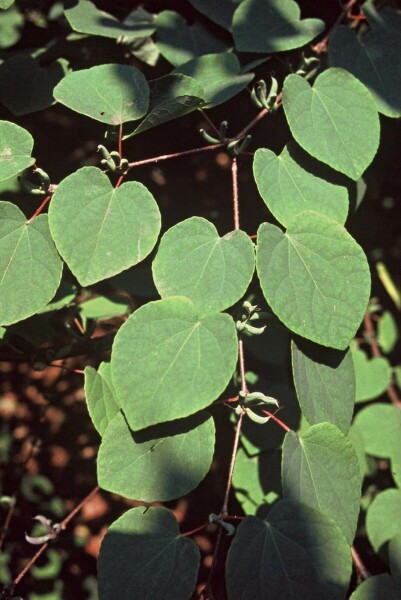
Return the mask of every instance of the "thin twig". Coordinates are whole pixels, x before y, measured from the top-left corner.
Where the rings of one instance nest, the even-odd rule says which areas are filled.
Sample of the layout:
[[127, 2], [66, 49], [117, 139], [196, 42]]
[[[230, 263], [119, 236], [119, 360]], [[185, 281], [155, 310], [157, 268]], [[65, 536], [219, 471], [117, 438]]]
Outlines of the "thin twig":
[[334, 31], [341, 22], [342, 20], [356, 3], [359, 0], [349, 0], [345, 5], [334, 23], [322, 40], [312, 48], [318, 55], [326, 51], [328, 42], [330, 38]]
[[283, 429], [287, 432], [288, 432], [292, 431], [290, 427], [289, 427], [282, 421], [272, 413], [270, 411], [266, 410], [262, 410], [262, 412], [268, 416], [274, 421]]
[[362, 581], [368, 579], [371, 575], [370, 573], [363, 563], [361, 559], [359, 554], [356, 549], [355, 546], [351, 546], [351, 551], [352, 559], [356, 569], [359, 581]]
[[30, 217], [29, 222], [31, 221], [40, 214], [51, 199], [51, 195], [48, 195], [43, 201], [40, 205], [36, 210], [32, 216]]
[[193, 149], [159, 156], [147, 159], [129, 163], [128, 166], [130, 168], [141, 166], [148, 164], [157, 163], [157, 162], [169, 159], [176, 158], [193, 154], [206, 151], [209, 151], [221, 148], [226, 144], [222, 142], [222, 143], [215, 144]]
[[237, 159], [235, 156], [232, 160], [231, 170], [232, 172], [233, 201], [234, 225], [235, 229], [238, 230], [240, 229], [239, 203], [238, 188], [238, 168]]
[[0, 550], [1, 550], [10, 526], [11, 521], [15, 510], [16, 503], [16, 499], [17, 498], [13, 497], [13, 500], [8, 509], [4, 523], [0, 535]]
[[220, 136], [220, 132], [218, 128], [216, 126], [203, 109], [199, 109], [199, 110], [204, 118], [208, 123], [215, 133], [219, 136]]

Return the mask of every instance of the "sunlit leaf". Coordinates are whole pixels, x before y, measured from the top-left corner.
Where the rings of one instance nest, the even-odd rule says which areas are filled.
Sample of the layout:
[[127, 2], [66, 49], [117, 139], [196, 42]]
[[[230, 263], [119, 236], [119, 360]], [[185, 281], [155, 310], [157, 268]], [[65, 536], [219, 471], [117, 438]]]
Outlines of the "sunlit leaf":
[[33, 164], [35, 160], [31, 155], [33, 147], [33, 140], [29, 132], [16, 124], [5, 121], [0, 121], [0, 181], [5, 181], [13, 177]]
[[399, 490], [390, 488], [383, 491], [376, 496], [368, 510], [366, 520], [366, 527], [368, 538], [374, 549], [377, 553], [381, 549], [383, 545], [395, 536], [401, 534], [401, 491]]
[[356, 402], [362, 402], [373, 399], [384, 393], [390, 383], [391, 373], [391, 368], [387, 359], [383, 357], [374, 357], [369, 359], [364, 351], [360, 350], [356, 350], [352, 354], [355, 372], [356, 384]]

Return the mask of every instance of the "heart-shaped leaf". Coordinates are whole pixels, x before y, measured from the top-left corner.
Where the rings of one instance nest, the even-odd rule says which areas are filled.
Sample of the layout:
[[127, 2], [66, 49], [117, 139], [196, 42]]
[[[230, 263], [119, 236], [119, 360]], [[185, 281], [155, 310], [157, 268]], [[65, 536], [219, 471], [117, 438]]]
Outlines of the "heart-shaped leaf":
[[116, 39], [121, 36], [127, 37], [131, 40], [140, 38], [144, 38], [153, 34], [155, 30], [152, 16], [141, 9], [133, 10], [122, 23], [112, 15], [99, 9], [95, 4], [88, 0], [78, 0], [77, 4], [70, 8], [66, 8], [64, 12], [65, 16], [73, 30], [82, 33]]
[[13, 123], [6, 121], [0, 121], [0, 182], [8, 180], [33, 164], [35, 160], [31, 155], [33, 147], [33, 140], [31, 135], [24, 129]]
[[54, 87], [65, 75], [67, 71], [67, 62], [63, 59], [58, 60], [48, 67], [42, 68], [35, 59], [28, 55], [20, 54], [11, 57], [0, 65], [0, 102], [16, 115], [22, 115], [42, 110], [54, 104], [53, 91]]
[[385, 354], [390, 353], [394, 348], [398, 340], [398, 330], [396, 322], [391, 312], [385, 310], [378, 323], [377, 330], [377, 336], [378, 342], [381, 348]]
[[308, 43], [323, 31], [325, 26], [324, 22], [318, 19], [300, 19], [300, 10], [298, 4], [293, 0], [244, 0], [235, 11], [232, 24], [232, 28], [236, 49], [240, 52], [272, 53], [285, 51], [301, 47]]
[[358, 459], [350, 442], [335, 426], [329, 423], [322, 423], [313, 426], [302, 435], [298, 435], [293, 432], [287, 433], [283, 446], [282, 479], [285, 498], [298, 501], [320, 510], [334, 521], [342, 531], [349, 544], [353, 543], [360, 506], [361, 486], [361, 477]]
[[102, 376], [101, 371], [102, 365], [109, 365], [109, 363], [101, 363], [98, 371], [88, 365], [84, 370], [85, 378], [84, 387], [88, 410], [92, 421], [95, 427], [102, 437], [109, 423], [119, 411], [119, 407], [115, 399], [113, 391], [107, 380]]
[[116, 126], [128, 121], [134, 121], [144, 116], [148, 108], [149, 98], [149, 88], [145, 77], [139, 70], [132, 66], [117, 64], [106, 64], [74, 72], [66, 76], [54, 89], [54, 96], [56, 100], [77, 112], [88, 116], [101, 122]]
[[257, 256], [257, 269], [263, 292], [271, 308], [283, 323], [293, 331], [319, 344], [339, 349], [345, 349], [353, 338], [366, 310], [370, 291], [370, 277], [368, 264], [363, 251], [343, 227], [324, 215], [310, 211], [299, 213], [289, 225], [285, 234], [276, 226], [265, 223], [260, 226], [258, 233]]
[[161, 224], [160, 212], [153, 197], [146, 187], [137, 182], [127, 182], [114, 190], [106, 174], [96, 167], [84, 167], [64, 179], [58, 186], [50, 204], [49, 215], [51, 233], [59, 251], [73, 273], [84, 287], [112, 276], [143, 260], [152, 250], [157, 240]]
[[[5, 49], [10, 47], [16, 44], [20, 38], [25, 21], [23, 16], [15, 6], [5, 12], [0, 14], [0, 26], [1, 30], [0, 43], [0, 48]], [[0, 9], [4, 10], [11, 6], [15, 0], [0, 0]]]
[[264, 521], [252, 516], [241, 521], [229, 550], [226, 574], [229, 600], [307, 600], [329, 598], [333, 600], [343, 600], [349, 584], [352, 567], [349, 547], [340, 530], [334, 522], [319, 511], [298, 503], [287, 501], [280, 501], [275, 504]]
[[[190, 415], [209, 405], [224, 391], [234, 371], [237, 359], [237, 337], [234, 322], [228, 314], [219, 314], [201, 319], [190, 300], [182, 297], [173, 297], [146, 304], [131, 315], [118, 332], [114, 341], [111, 361], [113, 385], [117, 399], [131, 428], [135, 430]], [[147, 377], [142, 376], [146, 369]]]
[[313, 210], [326, 215], [344, 225], [348, 211], [348, 196], [347, 189], [340, 185], [336, 185], [320, 177], [318, 173], [313, 173], [305, 169], [296, 159], [300, 149], [294, 144], [288, 144], [279, 156], [267, 149], [258, 149], [254, 156], [253, 168], [254, 176], [259, 192], [269, 209], [279, 222], [285, 226], [300, 212], [307, 210]]
[[241, 231], [233, 231], [220, 238], [214, 225], [205, 219], [198, 217], [192, 217], [176, 225], [166, 232], [161, 240], [156, 258], [153, 263], [154, 280], [161, 297], [180, 295], [188, 297], [194, 304], [201, 315], [222, 311], [232, 305], [244, 295], [253, 275], [255, 262], [253, 245], [248, 235]]
[[0, 325], [8, 325], [26, 318], [34, 314], [46, 305], [54, 296], [60, 283], [62, 268], [62, 263], [57, 253], [49, 231], [47, 215], [40, 215], [31, 221], [27, 221], [26, 217], [15, 205], [8, 202], [0, 202]]
[[111, 525], [103, 540], [98, 561], [98, 574], [99, 596], [102, 600], [127, 600], [132, 599], [173, 600], [190, 598], [195, 587], [200, 561], [200, 552], [198, 546], [188, 537], [181, 536], [175, 516], [167, 508], [151, 507], [145, 510], [143, 506], [129, 510]]
[[359, 80], [345, 70], [334, 68], [329, 68], [318, 76], [313, 87], [299, 75], [289, 75], [284, 82], [283, 93], [283, 105], [290, 129], [296, 141], [314, 157], [355, 180], [359, 179], [374, 158], [379, 144], [379, 119], [372, 96]]
[[401, 491], [391, 488], [385, 490], [378, 494], [370, 505], [368, 509], [366, 520], [366, 528], [369, 540], [376, 552], [380, 550], [382, 546], [396, 535], [401, 534]]
[[383, 357], [374, 357], [369, 360], [365, 352], [360, 349], [352, 353], [354, 365], [356, 381], [356, 402], [362, 402], [373, 399], [384, 393], [390, 383], [391, 377], [391, 368], [387, 359]]
[[210, 468], [214, 452], [215, 430], [213, 419], [207, 413], [203, 412], [184, 419], [177, 420], [172, 423], [158, 425], [136, 433], [131, 431], [122, 413], [118, 413], [109, 424], [104, 434], [97, 459], [97, 471], [99, 484], [102, 488], [129, 498], [144, 502], [167, 501], [186, 495], [191, 491], [203, 480]]
[[214, 0], [190, 0], [190, 3], [201, 13], [207, 17], [212, 21], [225, 29], [230, 30], [233, 16], [236, 8], [242, 0], [220, 0], [217, 2]]
[[155, 23], [157, 31], [157, 45], [162, 55], [174, 66], [178, 66], [202, 55], [227, 51], [227, 45], [201, 24], [197, 22], [190, 26], [181, 15], [173, 11], [167, 10], [159, 13], [156, 17]]
[[394, 452], [394, 448], [399, 448], [400, 442], [401, 418], [401, 412], [395, 407], [389, 404], [381, 403], [375, 403], [364, 408], [358, 412], [354, 422], [363, 436], [365, 449], [366, 453], [382, 458], [391, 458]]
[[211, 108], [225, 102], [245, 89], [254, 77], [253, 73], [241, 74], [241, 69], [240, 64], [236, 56], [231, 53], [222, 53], [218, 54], [208, 54], [192, 60], [174, 69], [174, 73], [180, 73], [192, 77], [197, 80], [204, 90], [203, 98], [207, 103], [207, 108]]

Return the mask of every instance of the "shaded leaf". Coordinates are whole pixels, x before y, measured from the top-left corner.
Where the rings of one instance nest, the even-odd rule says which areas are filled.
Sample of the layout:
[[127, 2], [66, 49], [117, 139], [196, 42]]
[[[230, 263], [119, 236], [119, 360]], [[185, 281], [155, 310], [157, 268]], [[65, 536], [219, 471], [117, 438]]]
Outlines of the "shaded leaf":
[[14, 323], [34, 314], [48, 303], [53, 297], [61, 281], [62, 263], [56, 251], [49, 231], [47, 215], [40, 215], [31, 221], [27, 221], [23, 213], [13, 204], [6, 202], [0, 202], [0, 320], [0, 324], [7, 325]]
[[129, 498], [144, 502], [167, 501], [186, 495], [196, 487], [209, 471], [213, 457], [215, 436], [214, 420], [204, 412], [193, 416], [166, 424], [158, 425], [136, 433], [130, 430], [123, 415], [119, 412], [112, 420], [104, 433], [98, 456], [97, 465], [98, 482], [102, 488]]
[[152, 250], [157, 240], [161, 224], [160, 212], [153, 197], [146, 187], [137, 182], [126, 182], [118, 188], [113, 188], [108, 177], [100, 169], [93, 167], [84, 167], [65, 178], [58, 186], [50, 204], [49, 213], [50, 229], [58, 250], [81, 285], [86, 286], [110, 277], [143, 260]]
[[369, 359], [364, 351], [360, 350], [356, 350], [352, 354], [355, 372], [356, 384], [356, 402], [362, 402], [376, 398], [385, 392], [390, 383], [391, 373], [391, 368], [387, 359], [383, 357], [374, 357]]
[[342, 226], [324, 215], [311, 211], [305, 211], [292, 220], [285, 234], [278, 227], [264, 222], [258, 230], [257, 259], [257, 269], [263, 293], [272, 310], [287, 327], [300, 335], [320, 344], [338, 349], [345, 349], [353, 338], [366, 310], [370, 289], [370, 277], [368, 264], [365, 255], [360, 247]]
[[7, 121], [0, 121], [0, 181], [8, 180], [32, 165], [36, 161], [31, 155], [33, 147], [33, 140], [29, 132], [15, 124]]
[[192, 5], [200, 12], [211, 20], [225, 29], [230, 30], [233, 16], [236, 8], [242, 0], [220, 0], [217, 2], [214, 0], [189, 0]]
[[384, 544], [390, 540], [396, 535], [401, 535], [401, 491], [390, 488], [378, 494], [368, 508], [366, 519], [366, 529], [369, 540], [376, 552], [380, 550]]
[[54, 89], [54, 98], [71, 109], [104, 123], [116, 126], [128, 121], [134, 121], [142, 117], [148, 109], [149, 97], [149, 88], [145, 78], [139, 70], [132, 66], [117, 64], [105, 64], [87, 69], [76, 71], [66, 76]]
[[375, 403], [364, 408], [358, 412], [354, 421], [364, 437], [365, 449], [368, 454], [383, 458], [390, 458], [393, 454], [394, 448], [399, 448], [400, 443], [401, 421], [401, 411], [389, 404], [381, 403]]
[[236, 49], [240, 52], [272, 53], [285, 51], [301, 47], [311, 41], [323, 31], [325, 26], [324, 22], [318, 19], [300, 19], [300, 10], [298, 4], [293, 0], [243, 0], [235, 11], [232, 23], [232, 28]]
[[195, 587], [200, 560], [200, 552], [197, 545], [189, 538], [180, 535], [176, 519], [172, 513], [165, 508], [153, 507], [144, 510], [144, 506], [129, 510], [110, 526], [102, 543], [98, 563], [99, 600], [131, 600], [135, 598], [148, 598], [154, 600], [189, 600]]
[[181, 294], [188, 297], [194, 304], [201, 315], [219, 312], [231, 306], [245, 294], [253, 275], [255, 262], [253, 245], [248, 235], [240, 230], [230, 232], [220, 238], [214, 225], [205, 219], [198, 217], [192, 217], [179, 223], [167, 231], [162, 237], [153, 266], [154, 282], [162, 298]]
[[397, 579], [387, 574], [383, 574], [370, 577], [361, 583], [353, 593], [350, 598], [350, 600], [399, 600], [401, 593], [401, 579]]
[[105, 320], [127, 314], [131, 308], [131, 302], [127, 297], [117, 296], [98, 296], [80, 304], [80, 312], [83, 317], [87, 319], [100, 320]]
[[360, 506], [361, 486], [361, 478], [358, 460], [352, 445], [344, 435], [333, 425], [329, 423], [323, 423], [313, 426], [301, 436], [291, 432], [287, 433], [283, 446], [282, 478], [284, 497], [288, 499], [298, 501], [320, 510], [334, 521], [342, 531], [349, 544], [353, 543]]
[[[85, 378], [84, 383], [85, 394], [88, 410], [92, 421], [99, 434], [103, 436], [109, 423], [116, 415], [119, 411], [119, 407], [115, 399], [113, 391], [109, 381], [102, 376], [100, 366], [98, 371], [90, 366], [86, 366], [84, 373]], [[103, 366], [108, 363], [102, 363]]]
[[302, 76], [291, 74], [285, 79], [283, 90], [283, 104], [285, 113], [291, 132], [298, 144], [313, 156], [354, 180], [358, 180], [374, 158], [379, 144], [379, 120], [372, 97], [369, 92], [358, 80], [345, 70], [334, 68], [330, 68], [319, 75], [312, 88]]
[[[389, 553], [390, 565], [391, 572], [393, 576], [397, 576], [401, 578], [401, 531], [397, 534], [390, 540], [388, 549]], [[400, 589], [401, 592], [401, 586]]]
[[237, 359], [237, 337], [234, 322], [228, 314], [218, 314], [202, 319], [191, 302], [184, 297], [172, 297], [146, 304], [132, 314], [118, 332], [114, 342], [112, 356], [112, 378], [117, 398], [131, 428], [137, 430], [156, 424], [190, 415], [209, 405], [224, 391], [234, 371]]

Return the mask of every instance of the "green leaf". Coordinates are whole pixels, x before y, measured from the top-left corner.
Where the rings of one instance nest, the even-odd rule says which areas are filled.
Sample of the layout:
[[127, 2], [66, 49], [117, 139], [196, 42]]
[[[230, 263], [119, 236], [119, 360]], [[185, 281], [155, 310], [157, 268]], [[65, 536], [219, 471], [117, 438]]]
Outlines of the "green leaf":
[[397, 579], [387, 574], [383, 574], [370, 577], [361, 583], [353, 593], [350, 598], [350, 600], [399, 600], [401, 593], [401, 579]]
[[[100, 366], [98, 371], [87, 365], [84, 372], [85, 379], [84, 384], [85, 393], [88, 410], [92, 421], [99, 434], [103, 436], [108, 424], [119, 411], [119, 407], [115, 399], [113, 391], [108, 381], [102, 376]], [[102, 363], [103, 366], [108, 363]]]
[[229, 551], [226, 572], [226, 576], [229, 600], [277, 600], [281, 599], [304, 600], [327, 598], [331, 600], [343, 600], [348, 587], [351, 571], [350, 550], [341, 532], [334, 522], [318, 511], [304, 505], [288, 501], [280, 501], [270, 511], [267, 519], [263, 521], [256, 517], [249, 517], [240, 523]]
[[292, 134], [299, 145], [316, 158], [355, 180], [359, 179], [374, 158], [379, 144], [379, 120], [372, 97], [367, 89], [346, 70], [331, 68], [320, 74], [316, 79], [313, 87], [301, 76], [293, 74], [286, 78], [283, 89], [283, 104], [286, 117]]
[[351, 351], [341, 352], [296, 342], [292, 342], [292, 362], [295, 387], [302, 411], [311, 424], [329, 422], [335, 425], [342, 433], [346, 434], [351, 424], [355, 400], [355, 377]]
[[33, 147], [33, 138], [26, 130], [13, 123], [6, 121], [0, 121], [0, 181], [8, 180], [32, 165], [36, 161], [31, 155]]
[[16, 0], [0, 0], [0, 8], [1, 10], [5, 10], [11, 6], [15, 1]]
[[107, 280], [108, 283], [117, 289], [125, 291], [135, 296], [141, 296], [153, 298], [158, 298], [158, 293], [154, 285], [151, 269], [151, 265], [146, 263], [150, 261], [146, 259], [141, 263]]
[[385, 354], [390, 353], [394, 348], [398, 340], [398, 331], [396, 322], [391, 312], [385, 311], [381, 317], [378, 323], [377, 334], [378, 342], [381, 348]]
[[132, 429], [137, 430], [156, 424], [190, 415], [209, 405], [224, 391], [234, 371], [237, 359], [237, 337], [234, 322], [228, 314], [219, 314], [201, 319], [194, 306], [188, 299], [181, 297], [172, 297], [146, 304], [133, 313], [117, 333], [113, 346], [112, 357], [112, 377], [117, 399]]
[[249, 457], [241, 447], [236, 456], [235, 467], [233, 477], [233, 486], [236, 497], [246, 515], [256, 515], [262, 518], [266, 516], [270, 507], [282, 496], [281, 483], [281, 452], [277, 450], [261, 453], [257, 456]]
[[391, 375], [391, 368], [387, 359], [383, 357], [374, 357], [369, 359], [364, 351], [360, 350], [356, 350], [352, 354], [355, 372], [356, 384], [356, 402], [362, 402], [373, 399], [383, 394], [390, 383]]
[[56, 550], [52, 548], [47, 548], [45, 555], [46, 559], [46, 563], [43, 565], [34, 564], [30, 570], [30, 572], [34, 579], [39, 580], [55, 580], [59, 575], [63, 565], [63, 559], [60, 553]]
[[376, 552], [379, 552], [383, 545], [397, 535], [401, 534], [401, 491], [392, 488], [379, 493], [373, 501], [368, 510], [366, 520], [366, 529], [369, 540]]
[[49, 213], [50, 229], [58, 250], [81, 285], [87, 286], [112, 276], [142, 261], [151, 251], [156, 243], [159, 234], [161, 223], [160, 213], [153, 197], [146, 187], [137, 182], [126, 182], [118, 188], [113, 188], [108, 177], [100, 169], [93, 167], [84, 167], [71, 174], [59, 184], [50, 204]]
[[80, 312], [83, 317], [87, 319], [100, 320], [105, 320], [127, 314], [131, 309], [131, 302], [127, 297], [119, 296], [98, 296], [80, 304]]
[[364, 437], [365, 449], [368, 454], [382, 458], [390, 458], [393, 454], [394, 448], [398, 448], [400, 443], [401, 411], [389, 404], [381, 403], [375, 403], [366, 407], [359, 411], [355, 419], [355, 424], [359, 429]]
[[240, 74], [240, 64], [236, 56], [231, 53], [221, 53], [217, 54], [210, 54], [201, 56], [175, 68], [173, 72], [183, 74], [192, 77], [197, 80], [202, 87], [204, 91], [203, 97], [207, 104], [205, 108], [211, 108], [225, 102], [245, 89], [254, 77], [253, 73]]
[[232, 17], [233, 17], [235, 10], [242, 0], [220, 0], [217, 2], [214, 0], [189, 0], [192, 5], [201, 13], [207, 17], [212, 21], [227, 30], [231, 30]]
[[213, 457], [215, 437], [215, 429], [213, 419], [209, 414], [202, 412], [182, 420], [177, 420], [172, 423], [158, 425], [135, 433], [131, 431], [122, 413], [117, 414], [109, 424], [104, 434], [97, 459], [97, 471], [99, 484], [102, 488], [129, 498], [144, 502], [167, 501], [186, 495], [200, 483], [209, 471]]
[[277, 227], [266, 222], [261, 225], [258, 232], [257, 257], [257, 269], [263, 293], [272, 310], [287, 327], [296, 333], [322, 345], [344, 350], [355, 334], [366, 310], [370, 291], [370, 277], [368, 263], [361, 248], [342, 226], [324, 215], [311, 211], [306, 211], [299, 214], [288, 226], [285, 234]]
[[[24, 18], [15, 6], [8, 10], [0, 14], [0, 30], [1, 28], [0, 45], [0, 49], [6, 49], [15, 45], [19, 41], [24, 24]], [[0, 9], [4, 10], [11, 6], [14, 0], [0, 0]]]
[[401, 447], [399, 443], [398, 445], [394, 447], [391, 457], [391, 470], [393, 478], [397, 486], [401, 489]]
[[301, 436], [291, 432], [287, 433], [283, 446], [282, 478], [284, 498], [298, 501], [320, 510], [334, 521], [342, 531], [350, 545], [354, 538], [360, 506], [361, 486], [361, 478], [358, 460], [352, 445], [344, 435], [333, 425], [329, 423], [323, 423], [313, 426]]
[[240, 52], [275, 53], [302, 47], [311, 41], [323, 31], [325, 26], [324, 22], [318, 19], [300, 19], [300, 10], [298, 4], [293, 0], [243, 0], [235, 11], [232, 24], [233, 33], [236, 49]]
[[367, 458], [365, 451], [364, 440], [362, 433], [358, 427], [353, 424], [350, 429], [347, 436], [352, 445], [357, 456], [360, 468], [362, 478], [366, 476], [369, 472], [369, 466]]
[[129, 510], [110, 526], [102, 543], [98, 563], [98, 580], [100, 600], [131, 600], [135, 598], [158, 600], [189, 600], [195, 587], [200, 561], [200, 552], [197, 545], [188, 537], [181, 536], [176, 519], [172, 513], [165, 508], [153, 507], [148, 508], [138, 507]]
[[389, 551], [390, 567], [392, 575], [401, 577], [401, 531], [390, 539], [388, 550]]
[[26, 318], [34, 314], [46, 305], [53, 297], [61, 281], [62, 263], [57, 253], [49, 232], [47, 215], [40, 215], [31, 221], [27, 221], [23, 213], [14, 205], [8, 202], [0, 202], [0, 325], [8, 325]]
[[204, 93], [202, 88], [195, 79], [179, 74], [171, 74], [149, 82], [150, 94], [149, 109], [148, 113], [144, 119], [133, 132], [123, 137], [123, 139], [127, 139], [137, 134], [164, 123], [185, 115], [199, 108], [204, 104], [203, 97]]
[[[259, 360], [269, 364], [280, 365], [288, 365], [290, 361], [290, 331], [270, 312], [266, 312], [263, 304], [261, 308], [264, 314], [260, 323], [266, 324], [266, 329], [261, 335], [254, 335], [250, 334], [245, 330], [241, 333], [246, 348]], [[254, 303], [260, 304], [257, 298]]]
[[54, 96], [56, 100], [73, 110], [105, 123], [116, 126], [125, 122], [138, 120], [147, 112], [149, 100], [149, 88], [145, 78], [139, 70], [132, 66], [117, 64], [105, 64], [87, 69], [76, 71], [66, 76], [54, 89]]
[[54, 104], [53, 92], [54, 86], [66, 75], [68, 62], [61, 58], [47, 67], [42, 68], [35, 59], [28, 55], [20, 54], [11, 57], [0, 65], [0, 102], [5, 106], [15, 115], [24, 115], [42, 110]]
[[178, 66], [202, 55], [227, 51], [227, 45], [201, 24], [196, 22], [190, 26], [181, 15], [174, 11], [166, 10], [159, 13], [156, 17], [155, 22], [157, 33], [157, 46], [163, 57], [173, 65]]
[[116, 39], [121, 36], [125, 36], [132, 40], [143, 38], [152, 35], [155, 30], [152, 16], [142, 10], [135, 10], [122, 22], [117, 19], [112, 15], [101, 10], [88, 0], [78, 0], [77, 4], [71, 8], [65, 8], [65, 16], [73, 30], [77, 32], [82, 33]]
[[246, 233], [239, 230], [230, 232], [220, 238], [214, 225], [205, 219], [198, 217], [193, 217], [179, 223], [167, 231], [162, 238], [153, 265], [153, 271], [155, 284], [162, 298], [177, 295], [186, 296], [192, 301], [201, 315], [210, 314], [224, 310], [231, 306], [245, 294], [253, 275], [255, 261], [253, 243]]
[[[373, 28], [362, 36], [344, 26], [338, 26], [330, 37], [329, 52], [330, 63], [336, 67], [340, 67], [350, 72], [362, 82], [370, 91], [376, 103], [378, 111], [390, 117], [399, 117], [401, 113], [401, 101], [400, 97], [401, 83], [401, 74], [399, 68], [399, 58], [401, 51], [401, 44], [399, 31], [394, 30], [387, 22], [375, 23], [368, 21]], [[397, 16], [396, 12], [388, 9], [393, 19]]]
[[267, 206], [276, 219], [285, 226], [299, 213], [305, 210], [312, 210], [323, 213], [342, 224], [346, 221], [348, 210], [348, 194], [346, 188], [332, 183], [323, 178], [319, 177], [319, 173], [312, 173], [304, 167], [299, 149], [295, 144], [290, 143], [284, 149], [279, 156], [267, 149], [258, 149], [254, 155], [253, 170], [254, 176], [259, 192]]

